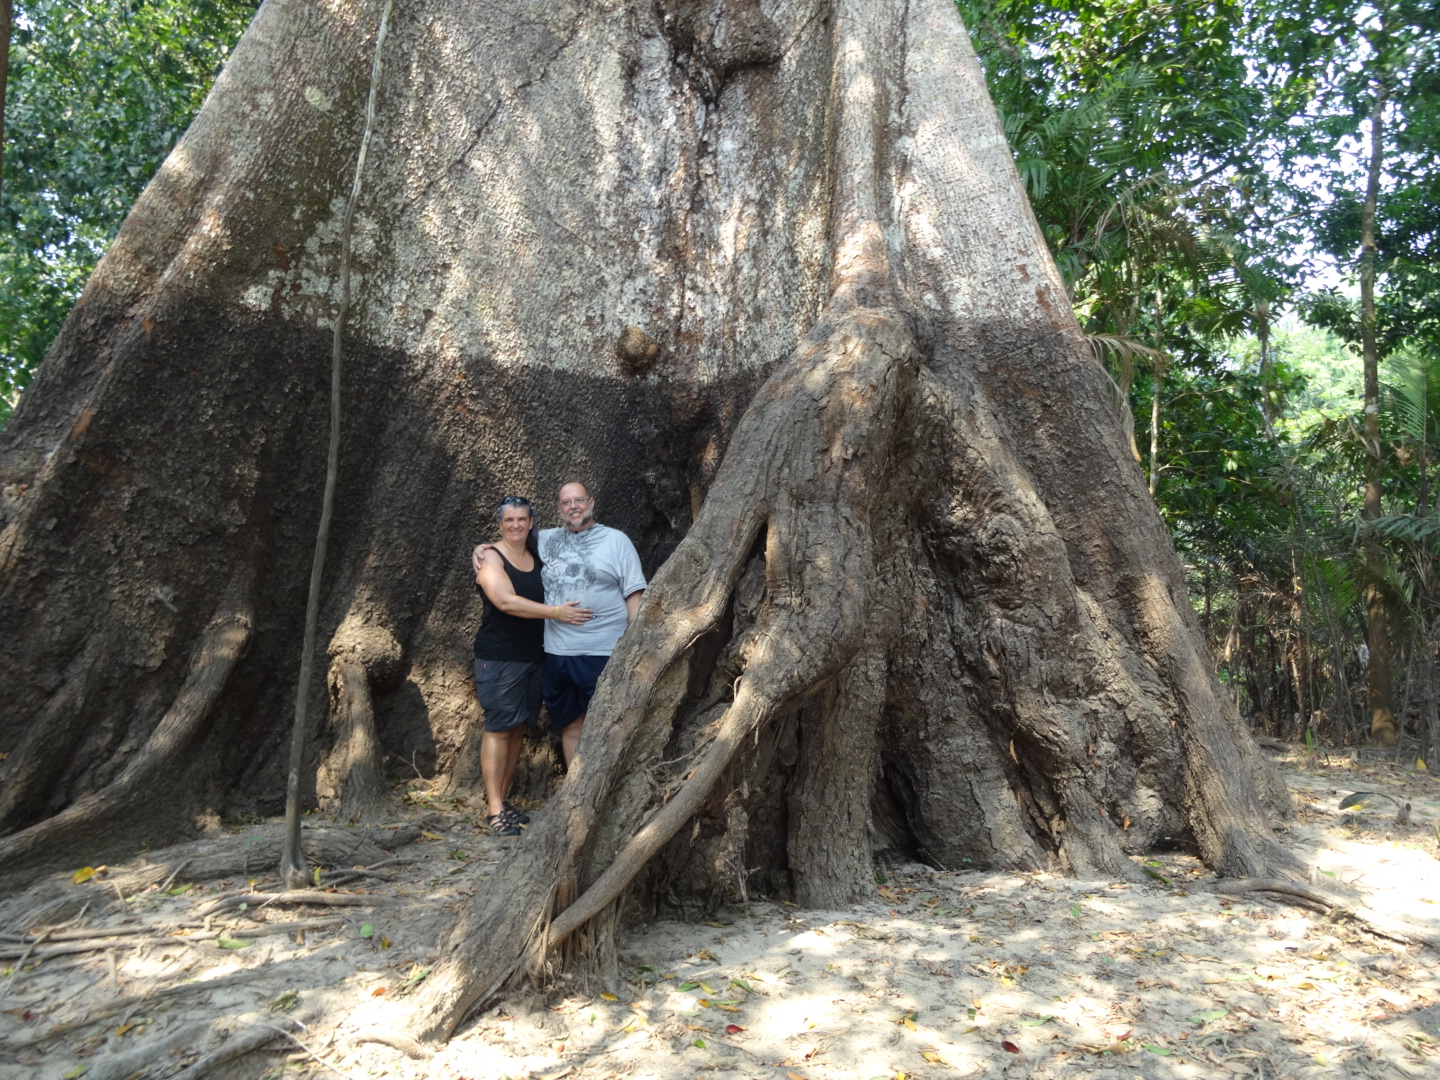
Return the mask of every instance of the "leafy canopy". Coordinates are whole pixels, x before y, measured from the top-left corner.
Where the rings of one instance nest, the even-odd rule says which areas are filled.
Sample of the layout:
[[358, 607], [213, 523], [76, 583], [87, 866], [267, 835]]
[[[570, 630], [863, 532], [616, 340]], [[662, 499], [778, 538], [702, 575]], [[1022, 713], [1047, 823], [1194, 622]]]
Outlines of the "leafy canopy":
[[3, 192], [0, 196], [0, 419], [3, 423], [131, 205], [186, 127], [257, 6], [254, 0], [16, 0], [6, 114]]

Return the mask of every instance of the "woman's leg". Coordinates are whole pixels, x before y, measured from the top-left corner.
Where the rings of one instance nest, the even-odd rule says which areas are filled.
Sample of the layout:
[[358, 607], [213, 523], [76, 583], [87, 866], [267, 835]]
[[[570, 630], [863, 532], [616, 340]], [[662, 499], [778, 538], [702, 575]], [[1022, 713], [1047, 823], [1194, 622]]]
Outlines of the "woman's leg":
[[514, 766], [511, 751], [512, 739], [518, 732], [523, 738], [523, 729], [499, 732], [485, 731], [482, 736], [481, 757], [481, 766], [487, 801], [487, 816], [502, 814], [504, 800]]

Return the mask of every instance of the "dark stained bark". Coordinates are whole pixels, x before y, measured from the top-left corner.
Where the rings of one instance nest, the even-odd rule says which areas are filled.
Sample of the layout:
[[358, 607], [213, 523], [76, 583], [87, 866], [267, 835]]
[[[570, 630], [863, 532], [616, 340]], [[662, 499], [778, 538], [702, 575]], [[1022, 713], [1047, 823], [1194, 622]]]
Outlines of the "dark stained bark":
[[[1028, 208], [964, 28], [942, 0], [576, 4], [434, 2], [396, 12], [381, 101], [374, 186], [357, 217], [358, 300], [333, 542], [319, 622], [330, 642], [335, 709], [323, 790], [343, 806], [352, 761], [369, 764], [367, 717], [389, 762], [465, 783], [464, 741], [476, 715], [468, 655], [475, 605], [466, 554], [501, 495], [522, 491], [544, 503], [562, 480], [587, 479], [604, 521], [634, 536], [653, 580], [602, 678], [574, 765], [500, 874], [461, 913], [441, 965], [409, 1003], [411, 1031], [442, 1036], [513, 976], [612, 961], [622, 911], [693, 910], [759, 889], [826, 905], [863, 895], [873, 846], [942, 866], [1048, 866], [1094, 877], [1135, 878], [1134, 857], [1160, 843], [1190, 844], [1221, 873], [1274, 875], [1291, 865], [1269, 831], [1284, 794], [1216, 683], [1171, 545]], [[325, 331], [332, 317], [342, 176], [359, 137], [376, 1], [320, 9], [296, 0], [267, 0], [196, 124], [139, 203], [4, 435], [0, 617], [31, 630], [0, 649], [0, 744], [17, 787], [3, 823], [12, 846], [110, 781], [100, 760], [121, 761], [183, 683], [184, 644], [229, 611], [216, 583], [243, 580], [253, 607], [250, 647], [175, 769], [208, 780], [215, 809], [273, 808], [283, 788], [280, 758], [323, 462]]]

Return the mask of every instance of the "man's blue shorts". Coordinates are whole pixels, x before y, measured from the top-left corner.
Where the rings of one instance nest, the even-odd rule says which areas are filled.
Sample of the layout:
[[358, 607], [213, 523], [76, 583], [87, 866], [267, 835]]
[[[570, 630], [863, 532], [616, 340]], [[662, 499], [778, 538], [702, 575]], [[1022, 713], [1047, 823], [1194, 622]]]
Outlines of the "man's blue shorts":
[[546, 652], [543, 665], [542, 690], [544, 703], [549, 712], [551, 731], [558, 731], [566, 727], [587, 712], [599, 678], [608, 660], [609, 656], [569, 655], [553, 655]]

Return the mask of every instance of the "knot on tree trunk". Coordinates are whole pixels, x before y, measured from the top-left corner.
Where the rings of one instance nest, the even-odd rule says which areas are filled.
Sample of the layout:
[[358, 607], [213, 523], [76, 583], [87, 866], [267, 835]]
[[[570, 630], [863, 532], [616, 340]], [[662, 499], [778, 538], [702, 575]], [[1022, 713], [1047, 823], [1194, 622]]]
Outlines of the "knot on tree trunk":
[[660, 345], [647, 333], [638, 326], [627, 326], [622, 330], [617, 343], [617, 354], [628, 374], [635, 376], [645, 375], [659, 355]]
[[337, 629], [327, 649], [333, 665], [338, 662], [353, 661], [363, 668], [374, 689], [384, 689], [394, 685], [403, 673], [403, 649], [390, 630], [352, 614]]
[[783, 46], [778, 28], [764, 13], [756, 0], [662, 0], [664, 33], [675, 49], [677, 60], [685, 63], [688, 76], [707, 100], [716, 101], [730, 73], [743, 68], [775, 63], [782, 56]]

